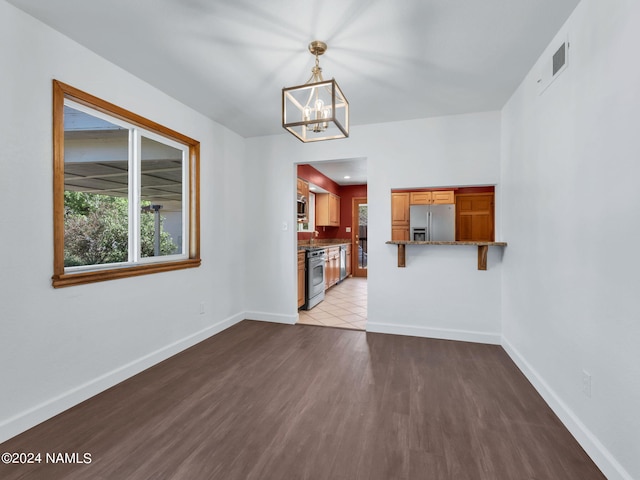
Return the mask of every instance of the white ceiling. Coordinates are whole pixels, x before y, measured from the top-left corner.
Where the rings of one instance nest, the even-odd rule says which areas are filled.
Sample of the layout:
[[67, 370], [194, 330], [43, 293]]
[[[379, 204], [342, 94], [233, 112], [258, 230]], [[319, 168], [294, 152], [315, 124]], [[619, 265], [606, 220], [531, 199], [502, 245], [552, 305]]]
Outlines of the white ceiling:
[[500, 109], [580, 0], [325, 0], [312, 2], [296, 0], [120, 0], [101, 1], [73, 0], [10, 0], [8, 1], [172, 96], [245, 137], [281, 133], [281, 88], [306, 82], [314, 61], [306, 46], [315, 39], [327, 42], [329, 47], [320, 62], [325, 78], [335, 77], [350, 102], [351, 125], [356, 125]]
[[361, 185], [367, 183], [367, 165], [366, 158], [351, 158], [347, 159], [316, 162], [309, 163], [317, 170], [340, 185]]

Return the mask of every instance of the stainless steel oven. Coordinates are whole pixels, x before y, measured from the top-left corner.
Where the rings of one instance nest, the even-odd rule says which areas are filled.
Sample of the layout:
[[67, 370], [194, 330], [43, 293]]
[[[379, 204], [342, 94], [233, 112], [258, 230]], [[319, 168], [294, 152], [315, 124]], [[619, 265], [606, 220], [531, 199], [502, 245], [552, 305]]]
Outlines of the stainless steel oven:
[[308, 248], [306, 254], [306, 301], [303, 309], [308, 310], [312, 308], [323, 300], [325, 296], [325, 263], [326, 257], [324, 249], [316, 248]]

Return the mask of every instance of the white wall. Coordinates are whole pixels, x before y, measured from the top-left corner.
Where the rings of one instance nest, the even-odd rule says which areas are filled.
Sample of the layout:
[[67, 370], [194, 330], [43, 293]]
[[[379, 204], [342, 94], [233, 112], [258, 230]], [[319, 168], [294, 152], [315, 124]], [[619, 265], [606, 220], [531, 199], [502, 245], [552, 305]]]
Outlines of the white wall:
[[[295, 164], [342, 158], [368, 158], [370, 219], [369, 330], [491, 342], [501, 342], [540, 391], [610, 478], [640, 478], [640, 374], [639, 280], [640, 260], [634, 240], [639, 237], [638, 212], [640, 72], [636, 49], [640, 39], [640, 6], [636, 0], [583, 0], [560, 35], [571, 35], [570, 67], [541, 98], [536, 94], [537, 65], [502, 111], [352, 128], [351, 139], [304, 145], [289, 135], [242, 139], [0, 0], [0, 124], [0, 250], [0, 376], [0, 441], [7, 438], [244, 317], [293, 323], [297, 318], [294, 193]], [[202, 268], [54, 290], [50, 285], [52, 270], [52, 227], [51, 78], [56, 78], [201, 140]], [[477, 271], [474, 247], [408, 247], [406, 269], [396, 268], [396, 247], [383, 243], [390, 238], [390, 188], [479, 184], [497, 184], [497, 239], [510, 242], [505, 251], [490, 249], [488, 272]], [[581, 394], [583, 369], [593, 376], [592, 398]], [[205, 302], [205, 315], [199, 315], [200, 302]]]
[[[11, 6], [0, 0], [0, 127], [0, 251], [0, 442], [138, 371], [242, 319], [244, 271], [243, 242], [244, 206], [243, 202], [244, 140]], [[60, 289], [50, 287], [53, 264], [52, 189], [51, 81], [53, 77], [201, 141], [201, 254], [204, 264], [199, 268]], [[205, 302], [205, 313], [200, 315], [200, 303]]]
[[[357, 127], [352, 127], [351, 138], [314, 144], [303, 144], [289, 134], [247, 139], [248, 203], [257, 207], [247, 214], [247, 235], [259, 238], [260, 242], [247, 248], [247, 309], [251, 318], [293, 323], [297, 318], [296, 297], [294, 210], [295, 188], [295, 164], [342, 158], [366, 157], [368, 172], [369, 239], [369, 280], [368, 331], [374, 331], [500, 343], [500, 313], [501, 251], [490, 249], [488, 271], [477, 271], [477, 249], [473, 247], [407, 247], [407, 268], [397, 268], [397, 247], [384, 244], [391, 236], [390, 189], [395, 188], [438, 186], [498, 184], [500, 173], [500, 112], [490, 112]], [[286, 222], [289, 228], [285, 232], [281, 226]]]
[[[609, 478], [640, 478], [640, 290], [638, 240], [640, 236], [640, 64], [637, 59], [640, 42], [640, 2], [632, 0], [583, 0], [558, 35], [559, 40], [568, 36], [571, 45], [568, 69], [539, 97], [536, 91], [540, 60], [504, 108], [502, 120], [503, 165], [502, 170], [504, 236], [510, 243], [503, 260], [503, 322], [505, 347]], [[592, 395], [589, 399], [582, 391], [583, 369], [592, 375]], [[543, 59], [554, 53], [549, 48]]]

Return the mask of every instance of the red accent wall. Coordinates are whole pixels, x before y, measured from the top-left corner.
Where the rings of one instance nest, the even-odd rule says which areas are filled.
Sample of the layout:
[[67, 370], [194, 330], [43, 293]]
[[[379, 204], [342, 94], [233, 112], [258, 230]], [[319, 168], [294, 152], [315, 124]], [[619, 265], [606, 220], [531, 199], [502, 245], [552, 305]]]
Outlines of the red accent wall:
[[495, 187], [493, 186], [486, 186], [484, 187], [461, 187], [456, 190], [456, 194], [464, 194], [469, 193], [473, 194], [486, 193], [495, 193]]
[[340, 186], [334, 181], [327, 177], [310, 165], [297, 165], [297, 176], [326, 190], [337, 195], [339, 195]]
[[367, 184], [362, 185], [355, 185], [341, 186], [339, 196], [341, 197], [340, 212], [341, 225], [338, 229], [336, 238], [352, 238], [353, 227], [352, 229], [352, 232], [346, 233], [346, 227], [352, 227], [352, 199], [358, 197], [367, 197]]
[[[341, 186], [321, 173], [310, 165], [298, 165], [297, 170], [298, 177], [306, 180], [317, 185], [326, 190], [340, 197], [340, 227], [316, 227], [318, 234], [317, 239], [351, 239], [352, 233], [346, 233], [346, 227], [352, 227], [352, 201], [354, 197], [367, 197], [367, 185], [355, 185]], [[309, 240], [312, 234], [305, 232], [298, 232], [298, 240]]]

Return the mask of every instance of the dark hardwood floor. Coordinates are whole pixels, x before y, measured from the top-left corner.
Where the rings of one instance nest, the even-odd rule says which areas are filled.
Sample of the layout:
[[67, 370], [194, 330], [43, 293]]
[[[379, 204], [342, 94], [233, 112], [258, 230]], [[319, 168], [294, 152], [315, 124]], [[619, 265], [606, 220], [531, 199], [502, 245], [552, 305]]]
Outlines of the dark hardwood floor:
[[[309, 479], [346, 480], [489, 479], [584, 480], [605, 478], [500, 347], [300, 325], [293, 326], [244, 321], [0, 445], [0, 452], [42, 452], [42, 464], [0, 466], [0, 479], [179, 479], [262, 480]], [[44, 456], [46, 452], [91, 453], [91, 464], [46, 464]]]

